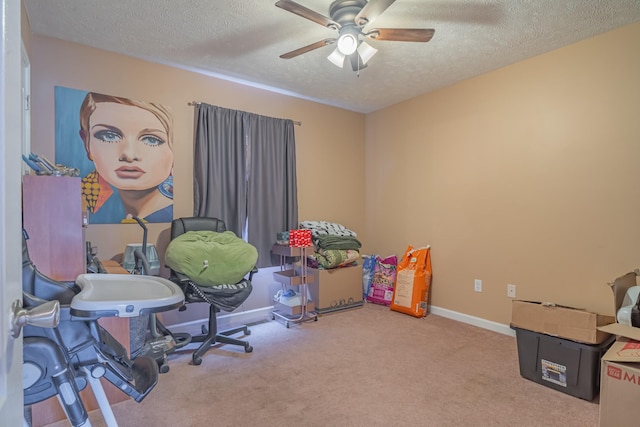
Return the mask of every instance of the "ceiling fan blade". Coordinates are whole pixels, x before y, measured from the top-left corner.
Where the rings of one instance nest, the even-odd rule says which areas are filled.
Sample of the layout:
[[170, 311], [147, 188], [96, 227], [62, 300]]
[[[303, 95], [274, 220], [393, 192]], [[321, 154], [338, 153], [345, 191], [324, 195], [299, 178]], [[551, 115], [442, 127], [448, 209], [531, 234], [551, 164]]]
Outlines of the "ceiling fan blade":
[[372, 22], [381, 14], [392, 4], [396, 1], [394, 0], [369, 0], [367, 4], [365, 5], [354, 19], [357, 25], [362, 26]]
[[290, 59], [305, 53], [327, 45], [335, 42], [336, 38], [330, 38], [328, 39], [322, 40], [314, 43], [292, 51], [284, 54], [280, 55], [280, 58], [285, 59]]
[[326, 27], [338, 29], [342, 26], [340, 24], [325, 16], [319, 13], [305, 7], [293, 1], [289, 0], [279, 0], [274, 4], [278, 7], [302, 17], [317, 23]]
[[435, 29], [402, 29], [380, 28], [378, 29], [373, 29], [366, 34], [366, 36], [374, 40], [395, 41], [420, 42], [429, 42], [435, 33]]
[[367, 65], [362, 62], [359, 55], [357, 51], [350, 55], [349, 54], [349, 58], [352, 68], [352, 70], [357, 72], [358, 71], [363, 69], [367, 67]]

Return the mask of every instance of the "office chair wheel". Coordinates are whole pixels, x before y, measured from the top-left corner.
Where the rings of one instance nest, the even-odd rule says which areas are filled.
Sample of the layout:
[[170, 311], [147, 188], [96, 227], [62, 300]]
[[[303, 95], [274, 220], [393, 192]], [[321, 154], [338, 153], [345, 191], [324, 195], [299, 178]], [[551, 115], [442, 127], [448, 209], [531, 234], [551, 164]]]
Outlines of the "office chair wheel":
[[247, 344], [246, 346], [245, 344], [245, 353], [251, 353], [253, 351], [253, 347], [251, 345]]
[[192, 364], [196, 366], [201, 365], [202, 361], [202, 358], [198, 357], [194, 355], [192, 358]]
[[170, 368], [168, 364], [164, 363], [163, 363], [159, 365], [159, 373], [163, 373], [162, 374], [169, 372]]
[[246, 330], [245, 328], [244, 334], [248, 336], [249, 335], [251, 335], [251, 330], [247, 328]]

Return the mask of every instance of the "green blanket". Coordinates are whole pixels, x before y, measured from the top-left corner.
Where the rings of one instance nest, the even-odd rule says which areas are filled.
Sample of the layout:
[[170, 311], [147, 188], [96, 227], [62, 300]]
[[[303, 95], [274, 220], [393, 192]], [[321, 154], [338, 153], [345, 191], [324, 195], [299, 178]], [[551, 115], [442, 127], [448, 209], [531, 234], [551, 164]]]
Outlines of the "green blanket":
[[316, 244], [317, 244], [318, 248], [324, 249], [349, 250], [359, 250], [361, 247], [361, 242], [357, 238], [350, 236], [324, 235], [318, 236]]
[[244, 276], [250, 272], [257, 262], [258, 253], [256, 248], [238, 237], [231, 231], [221, 233], [210, 231], [189, 231], [177, 237], [170, 242], [165, 253], [165, 262], [168, 267], [187, 276], [194, 282], [202, 286], [211, 286], [225, 284], [234, 284], [240, 281]]

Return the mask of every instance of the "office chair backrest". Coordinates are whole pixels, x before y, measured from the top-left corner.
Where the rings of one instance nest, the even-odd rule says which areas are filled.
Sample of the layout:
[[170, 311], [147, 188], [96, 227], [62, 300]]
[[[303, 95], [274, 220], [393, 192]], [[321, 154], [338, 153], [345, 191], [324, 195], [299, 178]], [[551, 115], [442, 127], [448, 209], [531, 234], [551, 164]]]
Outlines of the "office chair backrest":
[[[189, 231], [208, 231], [223, 232], [227, 230], [224, 221], [217, 218], [207, 217], [181, 217], [183, 218], [173, 219], [171, 227], [171, 240]], [[184, 274], [171, 270], [172, 276], [175, 276], [182, 281], [190, 279]]]
[[[245, 340], [234, 338], [230, 336], [242, 332], [245, 336], [250, 334], [248, 327], [244, 325], [223, 331], [218, 331], [216, 314], [221, 310], [231, 312], [240, 306], [246, 299], [252, 291], [251, 279], [255, 268], [249, 274], [249, 279], [244, 278], [234, 286], [227, 285], [221, 286], [200, 286], [192, 281], [188, 276], [171, 269], [170, 278], [182, 288], [185, 294], [185, 302], [205, 302], [209, 304], [209, 312], [208, 325], [203, 328], [203, 334], [191, 336], [191, 341], [201, 343], [192, 355], [193, 365], [200, 365], [204, 354], [214, 345], [218, 343], [242, 346], [245, 352], [249, 353], [253, 351], [253, 347]], [[188, 217], [173, 219], [171, 227], [171, 241], [188, 231], [211, 231], [221, 233], [228, 231], [223, 220], [210, 217]]]
[[182, 234], [189, 231], [209, 231], [222, 232], [226, 231], [226, 227], [224, 221], [216, 218], [204, 217], [189, 217], [185, 218], [180, 218], [172, 221], [171, 234], [171, 240]]

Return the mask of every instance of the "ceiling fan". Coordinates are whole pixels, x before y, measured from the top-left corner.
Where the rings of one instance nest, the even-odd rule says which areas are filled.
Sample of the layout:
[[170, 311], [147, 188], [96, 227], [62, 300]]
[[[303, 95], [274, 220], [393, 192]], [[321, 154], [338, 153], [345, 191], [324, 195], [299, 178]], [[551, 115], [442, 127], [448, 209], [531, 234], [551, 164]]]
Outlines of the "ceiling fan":
[[378, 51], [361, 39], [366, 37], [373, 40], [415, 42], [429, 42], [436, 31], [431, 29], [374, 28], [365, 30], [366, 26], [370, 24], [396, 0], [337, 0], [332, 2], [329, 8], [329, 14], [330, 18], [290, 0], [279, 0], [274, 4], [278, 7], [329, 28], [339, 31], [338, 37], [325, 39], [283, 54], [280, 58], [289, 59], [330, 44], [337, 44], [336, 49], [329, 55], [328, 59], [337, 66], [342, 68], [347, 56], [354, 72], [366, 67], [366, 64], [373, 56]]

